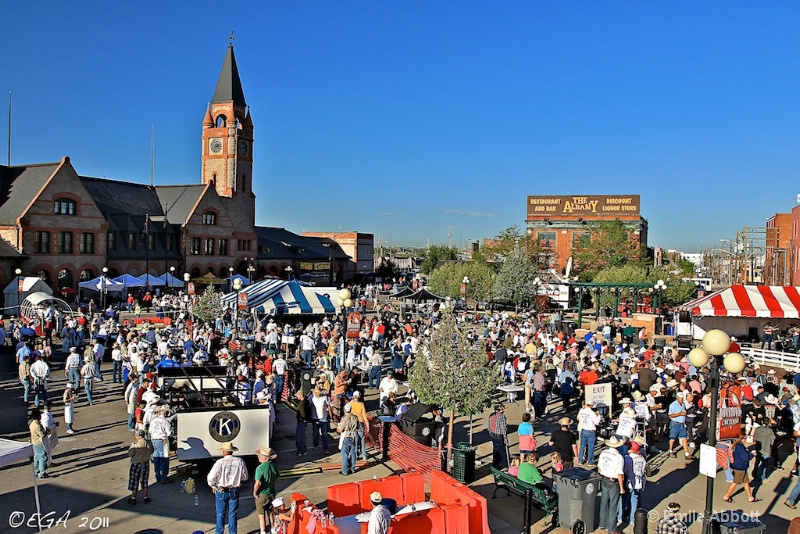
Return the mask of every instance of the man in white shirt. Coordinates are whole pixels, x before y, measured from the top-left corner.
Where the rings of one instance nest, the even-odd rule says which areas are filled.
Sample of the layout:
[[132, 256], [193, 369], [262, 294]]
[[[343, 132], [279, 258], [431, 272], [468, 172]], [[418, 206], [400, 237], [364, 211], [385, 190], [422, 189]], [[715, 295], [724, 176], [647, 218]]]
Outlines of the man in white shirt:
[[386, 376], [381, 380], [379, 388], [380, 389], [379, 400], [379, 404], [382, 404], [384, 399], [388, 397], [389, 393], [393, 392], [397, 394], [399, 388], [398, 384], [393, 375], [393, 371], [389, 371]]
[[170, 423], [166, 419], [165, 414], [170, 408], [166, 405], [162, 405], [155, 409], [155, 415], [149, 423], [149, 434], [154, 448], [153, 459], [156, 482], [163, 484], [168, 484], [173, 482], [168, 478], [169, 466], [169, 446], [168, 439], [172, 432]]
[[[579, 446], [578, 463], [583, 464], [594, 465], [594, 452], [596, 440], [596, 431], [597, 427], [600, 423], [600, 416], [594, 411], [590, 405], [584, 403], [583, 407], [578, 413], [577, 417], [580, 434]], [[584, 455], [584, 449], [586, 449], [586, 455]]]
[[624, 458], [617, 449], [625, 443], [613, 436], [605, 441], [608, 448], [601, 453], [598, 462], [598, 470], [601, 477], [601, 497], [598, 529], [604, 529], [610, 534], [617, 532], [617, 517], [621, 493], [625, 493], [624, 464]]
[[224, 456], [215, 462], [207, 477], [207, 483], [216, 497], [216, 534], [222, 534], [227, 520], [229, 534], [237, 533], [239, 489], [242, 483], [248, 479], [248, 472], [244, 461], [239, 457], [233, 457], [233, 452], [239, 450], [230, 442], [226, 442], [220, 448]]
[[380, 492], [375, 491], [370, 494], [370, 501], [374, 507], [370, 515], [368, 526], [367, 534], [387, 534], [391, 521], [391, 513], [382, 503], [383, 498]]
[[[383, 362], [383, 356], [380, 351], [375, 351], [374, 349], [369, 354], [367, 362], [369, 367], [368, 386], [369, 388], [378, 387], [381, 380], [380, 376]], [[369, 348], [372, 349], [371, 345]]]
[[329, 425], [328, 421], [329, 413], [329, 401], [327, 395], [319, 389], [315, 388], [309, 400], [310, 402], [312, 423], [313, 439], [313, 446], [318, 448], [320, 435], [321, 435], [323, 449], [326, 454], [329, 453], [328, 442], [328, 433]]
[[80, 381], [80, 356], [77, 352], [77, 347], [70, 347], [69, 351], [70, 351], [65, 363], [65, 377], [67, 377], [69, 382], [74, 384], [76, 388], [79, 387]]
[[30, 369], [30, 375], [32, 379], [35, 393], [35, 402], [36, 406], [43, 405], [47, 400], [47, 385], [50, 369], [46, 362], [41, 357], [37, 352], [33, 357], [34, 361]]
[[315, 342], [313, 338], [309, 333], [307, 329], [300, 337], [300, 343], [301, 357], [307, 366], [311, 366], [313, 361], [313, 353], [315, 346]]
[[112, 383], [118, 383], [116, 382], [122, 383], [122, 352], [118, 343], [115, 342], [113, 347], [112, 354], [113, 367], [112, 376]]
[[287, 369], [287, 362], [283, 359], [282, 354], [278, 354], [276, 359], [273, 362], [273, 372], [276, 373], [275, 380], [275, 395], [273, 399], [273, 403], [276, 403], [281, 400], [285, 381], [285, 373]]

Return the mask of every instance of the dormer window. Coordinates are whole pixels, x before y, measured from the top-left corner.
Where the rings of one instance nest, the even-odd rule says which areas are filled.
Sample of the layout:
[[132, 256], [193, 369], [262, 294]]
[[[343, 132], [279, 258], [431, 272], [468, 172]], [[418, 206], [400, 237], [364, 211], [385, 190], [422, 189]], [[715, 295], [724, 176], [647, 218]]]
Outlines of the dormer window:
[[57, 199], [54, 203], [54, 214], [75, 215], [76, 213], [76, 204], [74, 200], [63, 198]]
[[216, 214], [212, 212], [207, 212], [202, 215], [202, 224], [207, 225], [216, 225]]

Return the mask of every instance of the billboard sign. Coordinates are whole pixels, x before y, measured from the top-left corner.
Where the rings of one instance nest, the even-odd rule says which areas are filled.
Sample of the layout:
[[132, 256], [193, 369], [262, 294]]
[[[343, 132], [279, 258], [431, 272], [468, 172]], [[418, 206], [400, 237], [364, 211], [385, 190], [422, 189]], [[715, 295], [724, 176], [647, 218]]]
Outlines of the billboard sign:
[[615, 217], [625, 215], [640, 215], [640, 195], [591, 195], [589, 196], [528, 196], [527, 209], [527, 216], [573, 216], [596, 217], [608, 216]]

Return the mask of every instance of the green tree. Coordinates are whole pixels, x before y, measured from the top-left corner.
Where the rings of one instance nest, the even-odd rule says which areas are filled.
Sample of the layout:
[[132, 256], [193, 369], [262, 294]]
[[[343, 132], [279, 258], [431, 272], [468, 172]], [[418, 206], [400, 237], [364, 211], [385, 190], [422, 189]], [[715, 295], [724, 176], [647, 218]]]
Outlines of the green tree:
[[376, 270], [376, 276], [381, 278], [384, 280], [390, 280], [399, 274], [400, 271], [396, 264], [387, 258], [383, 258], [382, 262]]
[[594, 280], [595, 275], [604, 269], [623, 266], [629, 264], [640, 264], [643, 257], [642, 249], [638, 242], [631, 238], [631, 233], [620, 220], [616, 220], [607, 222], [603, 221], [592, 225], [592, 234], [591, 239], [581, 240], [575, 252], [577, 262], [576, 266], [581, 275], [582, 279]]
[[224, 313], [224, 307], [222, 303], [222, 299], [223, 293], [215, 291], [212, 285], [209, 285], [199, 299], [198, 304], [194, 306], [193, 313], [204, 321], [213, 324], [218, 316], [219, 317]]
[[466, 287], [466, 298], [481, 301], [491, 300], [493, 293], [493, 287], [495, 275], [493, 268], [484, 262], [475, 260], [463, 262], [449, 262], [436, 269], [429, 277], [429, 284], [433, 293], [442, 297], [461, 298], [461, 285], [465, 276], [470, 280]]
[[534, 280], [537, 276], [537, 270], [529, 256], [523, 253], [520, 248], [516, 248], [505, 260], [494, 282], [494, 298], [499, 301], [513, 304], [516, 309], [529, 303], [534, 298], [535, 284]]
[[521, 230], [517, 224], [502, 231], [492, 239], [487, 241], [477, 254], [473, 254], [473, 259], [491, 262], [504, 262], [517, 248], [531, 260], [538, 269], [542, 269], [541, 260], [542, 247], [537, 240]]
[[427, 252], [424, 260], [420, 267], [420, 271], [425, 274], [429, 274], [432, 273], [440, 261], [449, 261], [458, 259], [458, 252], [455, 248], [443, 245], [432, 245]]
[[455, 317], [452, 313], [444, 312], [431, 338], [427, 359], [421, 357], [411, 369], [409, 379], [411, 387], [422, 402], [441, 407], [449, 412], [447, 451], [449, 456], [452, 450], [454, 421], [457, 416], [473, 416], [479, 414], [491, 404], [492, 396], [501, 380], [500, 374], [493, 364], [488, 363], [482, 350], [471, 343], [467, 339], [457, 328]]

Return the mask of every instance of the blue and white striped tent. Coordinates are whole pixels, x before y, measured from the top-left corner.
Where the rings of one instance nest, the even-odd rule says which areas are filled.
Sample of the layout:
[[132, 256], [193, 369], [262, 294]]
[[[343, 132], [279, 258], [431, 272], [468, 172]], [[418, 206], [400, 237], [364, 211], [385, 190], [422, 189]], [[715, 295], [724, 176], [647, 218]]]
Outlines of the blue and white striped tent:
[[[266, 314], [318, 314], [333, 313], [337, 310], [331, 300], [332, 296], [315, 291], [313, 287], [303, 287], [293, 281], [269, 279], [255, 283], [240, 291], [248, 295], [248, 310]], [[237, 293], [233, 292], [225, 295], [222, 300], [224, 305], [235, 305], [237, 298]]]

